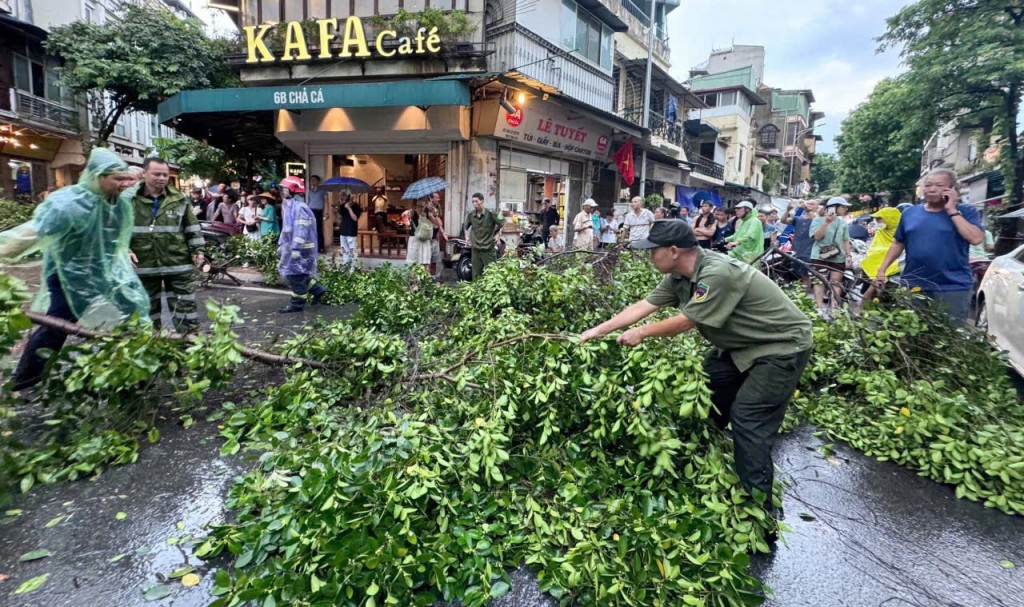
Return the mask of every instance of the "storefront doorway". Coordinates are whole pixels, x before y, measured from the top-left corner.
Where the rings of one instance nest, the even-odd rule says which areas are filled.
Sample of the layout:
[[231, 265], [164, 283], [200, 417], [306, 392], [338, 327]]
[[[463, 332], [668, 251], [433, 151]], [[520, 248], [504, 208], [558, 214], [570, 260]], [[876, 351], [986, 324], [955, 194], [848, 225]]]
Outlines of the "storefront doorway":
[[[330, 159], [331, 171], [325, 171], [330, 176], [360, 179], [374, 187], [374, 192], [352, 195], [362, 210], [358, 223], [358, 248], [360, 257], [372, 259], [405, 260], [410, 232], [410, 215], [417, 201], [403, 199], [403, 194], [413, 182], [428, 177], [448, 178], [448, 154], [333, 154]], [[340, 232], [340, 205], [345, 193], [333, 192], [328, 197], [330, 210], [327, 214], [328, 223], [332, 230], [332, 236], [329, 242], [330, 247], [338, 247]], [[442, 221], [445, 213], [446, 192], [440, 192]]]

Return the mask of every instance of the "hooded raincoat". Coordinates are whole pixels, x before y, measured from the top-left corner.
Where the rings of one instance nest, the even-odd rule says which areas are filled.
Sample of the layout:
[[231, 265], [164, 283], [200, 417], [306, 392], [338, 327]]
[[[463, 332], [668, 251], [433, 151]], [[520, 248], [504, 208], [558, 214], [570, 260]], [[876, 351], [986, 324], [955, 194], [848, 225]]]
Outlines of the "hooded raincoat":
[[736, 242], [737, 246], [729, 251], [729, 255], [744, 262], [753, 263], [764, 251], [764, 231], [763, 226], [755, 213], [749, 210], [747, 214], [743, 219], [736, 220], [736, 232], [724, 240], [728, 242]]
[[[895, 208], [883, 208], [872, 215], [881, 220], [885, 225], [884, 229], [880, 229], [876, 231], [870, 246], [861, 265], [864, 272], [872, 279], [877, 276], [886, 255], [890, 247], [895, 241], [894, 236], [900, 220], [901, 212]], [[899, 263], [894, 261], [886, 270], [886, 276], [892, 276], [899, 273]]]
[[[0, 235], [0, 259], [14, 261], [38, 251], [43, 251], [43, 285], [52, 274], [57, 276], [69, 306], [81, 325], [94, 328], [111, 327], [137, 314], [144, 319], [148, 317], [148, 296], [133, 269], [129, 254], [133, 222], [131, 202], [125, 195], [113, 200], [102, 193], [98, 181], [101, 176], [129, 171], [128, 165], [110, 150], [98, 148], [92, 151], [78, 183], [56, 191], [37, 207], [33, 219]], [[48, 289], [42, 289], [33, 305], [34, 311], [47, 311], [49, 298]]]
[[315, 216], [307, 204], [300, 197], [284, 200], [282, 229], [279, 239], [279, 260], [278, 271], [283, 276], [307, 275], [314, 278], [317, 274], [317, 255], [318, 243]]

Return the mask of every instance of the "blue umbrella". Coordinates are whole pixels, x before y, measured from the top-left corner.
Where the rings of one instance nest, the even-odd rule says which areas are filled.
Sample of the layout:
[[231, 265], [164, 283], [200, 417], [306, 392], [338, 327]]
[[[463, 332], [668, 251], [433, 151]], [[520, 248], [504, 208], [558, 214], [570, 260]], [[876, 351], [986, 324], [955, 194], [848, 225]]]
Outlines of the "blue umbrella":
[[374, 191], [374, 187], [362, 180], [356, 178], [346, 177], [333, 177], [322, 182], [320, 187], [329, 191], [342, 191], [347, 190], [354, 193], [366, 193]]
[[429, 177], [417, 181], [410, 185], [402, 197], [402, 199], [412, 199], [414, 200], [428, 196], [436, 192], [442, 191], [448, 188], [448, 184], [445, 180], [438, 177]]

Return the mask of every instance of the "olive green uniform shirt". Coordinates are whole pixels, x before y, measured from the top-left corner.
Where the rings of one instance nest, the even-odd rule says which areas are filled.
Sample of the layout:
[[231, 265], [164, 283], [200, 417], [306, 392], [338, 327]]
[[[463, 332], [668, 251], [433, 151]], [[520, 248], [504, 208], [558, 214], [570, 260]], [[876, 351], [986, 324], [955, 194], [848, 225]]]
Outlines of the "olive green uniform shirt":
[[478, 213], [474, 210], [470, 211], [465, 221], [465, 227], [470, 230], [470, 240], [471, 248], [475, 250], [487, 251], [494, 250], [496, 245], [494, 239], [499, 227], [504, 223], [504, 219], [500, 217], [492, 210], [485, 209]]
[[648, 297], [647, 302], [660, 307], [674, 306], [695, 323], [702, 336], [721, 352], [728, 352], [739, 371], [746, 372], [758, 358], [793, 354], [809, 349], [812, 344], [811, 322], [776, 284], [749, 264], [719, 253], [699, 249], [693, 279], [668, 274]]

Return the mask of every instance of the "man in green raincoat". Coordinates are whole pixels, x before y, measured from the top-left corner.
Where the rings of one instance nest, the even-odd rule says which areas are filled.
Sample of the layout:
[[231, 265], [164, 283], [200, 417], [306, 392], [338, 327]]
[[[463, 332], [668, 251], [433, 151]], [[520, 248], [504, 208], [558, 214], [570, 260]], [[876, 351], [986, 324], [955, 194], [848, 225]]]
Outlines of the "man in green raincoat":
[[[32, 220], [0, 235], [0, 260], [15, 261], [40, 250], [43, 254], [42, 280], [46, 288], [40, 290], [33, 307], [37, 311], [91, 328], [107, 328], [137, 315], [145, 319], [149, 308], [147, 293], [132, 268], [129, 249], [133, 221], [130, 200], [119, 195], [136, 181], [126, 163], [108, 149], [96, 148], [90, 155], [78, 184], [55, 191], [37, 207]], [[32, 334], [15, 372], [12, 388], [16, 391], [30, 387], [41, 381], [47, 361], [37, 353], [42, 349], [57, 351], [64, 345], [67, 334], [57, 329], [42, 326]]]
[[726, 238], [726, 247], [730, 256], [751, 264], [764, 253], [764, 229], [756, 214], [753, 212], [754, 206], [750, 201], [742, 201], [735, 206], [737, 217], [735, 231], [733, 235]]
[[134, 216], [131, 245], [137, 273], [150, 296], [150, 316], [157, 329], [161, 326], [161, 297], [166, 296], [175, 331], [183, 334], [196, 330], [199, 325], [195, 293], [194, 262], [200, 262], [202, 257], [200, 250], [204, 243], [200, 225], [189, 198], [169, 185], [170, 172], [168, 164], [160, 158], [150, 157], [143, 162], [142, 182], [130, 192]]

